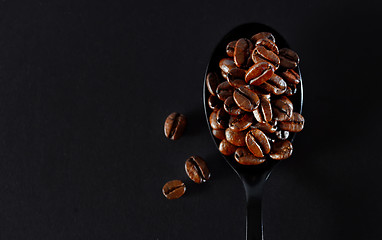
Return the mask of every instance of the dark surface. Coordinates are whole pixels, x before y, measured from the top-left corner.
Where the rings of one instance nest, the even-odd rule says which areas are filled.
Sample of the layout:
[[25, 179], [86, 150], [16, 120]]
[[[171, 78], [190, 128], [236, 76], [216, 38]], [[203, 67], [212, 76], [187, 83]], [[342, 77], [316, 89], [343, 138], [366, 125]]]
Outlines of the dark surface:
[[[264, 209], [265, 240], [380, 239], [382, 232], [379, 222], [382, 212], [380, 138], [382, 133], [380, 103], [380, 81], [379, 7], [371, 2], [244, 1], [224, 1], [159, 3], [118, 1], [61, 1], [26, 1], [22, 3], [4, 0], [0, 4], [0, 239], [169, 239], [245, 239], [245, 196], [241, 182], [217, 151], [208, 131], [202, 107], [202, 86], [205, 69], [213, 49], [219, 40], [234, 27], [245, 22], [263, 22], [281, 33], [301, 58], [301, 69], [304, 82], [304, 114], [307, 128], [295, 139], [293, 157], [277, 166], [265, 188]], [[191, 155], [199, 155], [206, 160], [212, 174], [209, 182], [198, 186], [186, 177], [183, 162]], [[164, 138], [163, 127], [166, 116], [175, 110], [188, 116], [188, 125], [183, 137], [175, 142]], [[187, 192], [181, 199], [169, 201], [161, 193], [162, 184], [173, 179], [180, 179], [186, 182]]]

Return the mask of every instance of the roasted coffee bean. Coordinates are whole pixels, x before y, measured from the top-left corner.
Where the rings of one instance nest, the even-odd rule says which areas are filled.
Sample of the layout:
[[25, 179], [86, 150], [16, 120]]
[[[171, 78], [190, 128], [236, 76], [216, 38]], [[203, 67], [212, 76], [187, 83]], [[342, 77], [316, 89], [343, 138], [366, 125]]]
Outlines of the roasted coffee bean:
[[228, 126], [229, 121], [230, 117], [230, 115], [226, 112], [224, 108], [222, 108], [217, 111], [216, 119], [217, 123], [220, 127], [221, 128], [227, 128]]
[[236, 116], [244, 113], [245, 111], [238, 107], [234, 100], [232, 96], [229, 96], [224, 102], [224, 108], [226, 112], [230, 115], [232, 115]]
[[236, 43], [236, 41], [232, 41], [228, 43], [226, 48], [226, 52], [229, 57], [233, 57], [234, 56], [234, 52]]
[[263, 46], [257, 45], [254, 49], [251, 56], [254, 63], [256, 64], [262, 62], [268, 62], [272, 64], [276, 70], [279, 68], [280, 64], [280, 59], [277, 54]]
[[224, 58], [220, 60], [219, 65], [220, 69], [226, 74], [233, 68], [234, 68], [238, 67], [236, 66], [234, 61], [230, 58]]
[[172, 140], [175, 140], [181, 137], [184, 131], [186, 124], [186, 117], [182, 114], [178, 114], [180, 113], [173, 112], [167, 117], [164, 126], [164, 132], [166, 137]]
[[260, 62], [256, 64], [249, 68], [245, 77], [245, 81], [249, 84], [254, 86], [258, 86], [270, 79], [273, 74], [275, 69], [273, 65], [267, 62]]
[[247, 84], [244, 80], [240, 79], [236, 79], [232, 81], [230, 81], [228, 80], [230, 85], [235, 88], [235, 89], [245, 85], [247, 85]]
[[286, 90], [287, 89], [287, 85], [285, 81], [279, 76], [277, 74], [273, 74], [268, 81], [265, 82], [259, 86], [259, 88], [269, 93], [271, 93], [275, 95], [279, 95], [283, 94]]
[[291, 96], [297, 93], [297, 89], [296, 85], [292, 84], [287, 84], [287, 88], [284, 94], [287, 96]]
[[275, 120], [280, 121], [284, 121], [292, 117], [293, 109], [293, 105], [291, 101], [285, 96], [283, 96], [280, 98], [272, 101], [272, 102], [274, 117]]
[[173, 180], [168, 182], [163, 186], [162, 191], [163, 195], [168, 199], [177, 199], [181, 197], [185, 192], [186, 191], [186, 187], [184, 183], [179, 180]]
[[263, 94], [259, 94], [260, 102], [260, 103], [259, 107], [254, 110], [253, 112], [255, 119], [259, 122], [268, 122], [272, 120], [272, 115], [273, 117], [272, 111], [272, 107], [270, 101], [270, 96], [268, 93], [267, 95]]
[[279, 130], [275, 132], [275, 134], [278, 139], [282, 140], [286, 140], [289, 136], [289, 131]]
[[260, 100], [258, 96], [249, 86], [245, 85], [236, 89], [233, 94], [233, 98], [237, 105], [238, 106], [245, 111], [250, 112], [251, 112], [257, 108], [260, 103]]
[[301, 79], [299, 74], [294, 70], [292, 69], [288, 69], [280, 74], [287, 83], [290, 84], [296, 85], [299, 84]]
[[246, 146], [245, 138], [246, 134], [249, 131], [243, 130], [245, 131], [236, 132], [229, 128], [227, 128], [225, 132], [225, 139], [232, 144], [236, 146]]
[[279, 54], [279, 50], [276, 44], [272, 40], [265, 38], [261, 39], [259, 39], [256, 43], [255, 45], [258, 46], [263, 46], [268, 50], [272, 51], [273, 52], [277, 55]]
[[264, 39], [265, 38], [270, 40], [274, 42], [275, 42], [275, 38], [271, 33], [267, 32], [261, 32], [259, 33], [258, 33], [252, 36], [251, 39], [252, 42], [255, 43], [260, 39]]
[[247, 133], [246, 138], [246, 144], [248, 148], [253, 154], [256, 157], [262, 158], [263, 157], [270, 152], [270, 144], [268, 138], [261, 130], [257, 129], [252, 129]]
[[259, 122], [255, 124], [250, 127], [252, 129], [258, 129], [264, 132], [265, 133], [275, 133], [277, 129], [276, 125], [274, 125], [274, 126], [267, 122]]
[[214, 110], [220, 109], [222, 106], [222, 104], [223, 102], [219, 100], [216, 96], [212, 95], [210, 95], [210, 97], [208, 99], [208, 104], [211, 109]]
[[249, 113], [245, 113], [237, 116], [231, 116], [230, 120], [229, 121], [229, 129], [230, 127], [233, 131], [240, 132], [238, 131], [243, 131], [251, 126], [253, 119], [253, 114]]
[[264, 158], [258, 158], [253, 155], [247, 148], [239, 148], [235, 151], [235, 155], [234, 156], [236, 161], [241, 164], [244, 165], [258, 165], [264, 162], [265, 162], [266, 159]]
[[206, 82], [207, 88], [211, 95], [217, 96], [216, 95], [216, 91], [217, 87], [220, 83], [220, 80], [217, 74], [213, 72], [211, 72], [207, 75], [206, 80]]
[[217, 112], [219, 111], [214, 110], [216, 111], [213, 111], [210, 115], [209, 120], [211, 128], [214, 129], [218, 130], [219, 129], [224, 129], [224, 127], [222, 127], [222, 126], [218, 124], [217, 119]]
[[247, 67], [248, 59], [251, 55], [252, 49], [253, 51], [253, 46], [252, 42], [248, 39], [244, 38], [239, 38], [241, 39], [237, 40], [235, 47], [234, 56], [234, 61], [235, 63], [238, 67], [243, 68]]
[[286, 140], [282, 140], [284, 141], [277, 141], [274, 143], [272, 145], [271, 151], [269, 155], [272, 159], [277, 160], [281, 160], [289, 158], [292, 154], [293, 150], [293, 147], [290, 141]]
[[243, 80], [245, 79], [246, 71], [246, 70], [239, 68], [234, 68], [230, 70], [227, 74], [228, 82], [233, 82], [234, 80], [239, 79]]
[[280, 49], [279, 54], [280, 62], [280, 66], [282, 66], [284, 68], [289, 69], [297, 67], [297, 64], [298, 66], [300, 60], [298, 54], [292, 50], [287, 48], [282, 48], [284, 49]]
[[230, 143], [225, 139], [221, 141], [219, 145], [219, 151], [224, 155], [228, 156], [234, 154], [235, 150], [236, 152], [237, 147]]
[[220, 100], [224, 101], [230, 96], [232, 96], [234, 89], [226, 80], [218, 85], [216, 90], [217, 96]]
[[221, 73], [222, 77], [226, 80], [228, 80], [228, 78], [227, 73], [226, 73], [223, 71], [221, 71]]
[[210, 172], [204, 160], [198, 156], [192, 156], [186, 160], [185, 165], [185, 170], [190, 179], [196, 183], [200, 183], [205, 182], [210, 179]]
[[217, 138], [221, 140], [225, 139], [225, 130], [223, 129], [212, 129], [212, 134]]
[[283, 121], [279, 122], [279, 127], [282, 131], [283, 130], [291, 132], [300, 132], [304, 127], [304, 121], [305, 123], [304, 117], [300, 114], [296, 112], [293, 112], [292, 116], [290, 119]]

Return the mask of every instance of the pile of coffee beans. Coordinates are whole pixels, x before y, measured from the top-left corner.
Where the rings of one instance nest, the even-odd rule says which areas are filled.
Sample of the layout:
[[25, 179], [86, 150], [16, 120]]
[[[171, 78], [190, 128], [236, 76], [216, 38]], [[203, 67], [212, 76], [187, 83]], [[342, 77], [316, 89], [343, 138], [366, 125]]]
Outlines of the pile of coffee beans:
[[267, 157], [276, 160], [281, 160], [290, 157], [293, 149], [292, 144], [288, 139], [290, 132], [300, 132], [304, 126], [304, 116], [294, 111], [293, 103], [289, 98], [297, 92], [297, 86], [301, 80], [297, 67], [300, 60], [298, 54], [292, 50], [287, 48], [279, 49], [274, 36], [268, 32], [261, 32], [254, 35], [249, 39], [242, 38], [228, 43], [226, 49], [226, 57], [220, 60], [219, 65], [221, 71], [219, 73], [213, 72], [208, 73], [206, 80], [207, 89], [210, 93], [208, 100], [209, 107], [213, 110], [209, 117], [210, 125], [214, 136], [221, 141], [219, 147], [220, 152], [225, 155], [233, 155], [237, 162], [244, 165], [257, 165], [265, 162]]

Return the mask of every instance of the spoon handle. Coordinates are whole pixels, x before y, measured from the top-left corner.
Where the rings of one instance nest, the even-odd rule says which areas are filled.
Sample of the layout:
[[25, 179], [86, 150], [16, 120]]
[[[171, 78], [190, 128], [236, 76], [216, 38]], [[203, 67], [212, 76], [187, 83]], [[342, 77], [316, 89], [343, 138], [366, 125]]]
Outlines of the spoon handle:
[[246, 233], [246, 239], [249, 240], [263, 240], [263, 229], [262, 220], [261, 201], [261, 195], [256, 195], [258, 196], [248, 194], [248, 190], [247, 192], [247, 212]]

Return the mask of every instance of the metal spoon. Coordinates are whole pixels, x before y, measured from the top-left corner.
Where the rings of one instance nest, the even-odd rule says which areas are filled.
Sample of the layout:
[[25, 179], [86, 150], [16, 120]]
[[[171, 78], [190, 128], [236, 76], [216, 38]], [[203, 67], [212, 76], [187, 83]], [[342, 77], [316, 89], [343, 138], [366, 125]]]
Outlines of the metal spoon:
[[[233, 156], [226, 156], [222, 155], [240, 178], [244, 186], [246, 194], [247, 208], [246, 235], [246, 240], [264, 240], [263, 232], [262, 211], [261, 205], [264, 186], [271, 173], [272, 169], [280, 162], [268, 158], [265, 163], [254, 166], [245, 166], [236, 162]], [[280, 49], [289, 46], [283, 37], [273, 29], [265, 25], [258, 23], [249, 23], [238, 26], [225, 35], [217, 45], [213, 52], [206, 70], [204, 81], [203, 97], [205, 113], [211, 135], [218, 149], [220, 140], [216, 139], [212, 134], [212, 130], [209, 123], [209, 116], [212, 110], [208, 106], [208, 99], [209, 93], [206, 87], [206, 77], [209, 72], [213, 72], [220, 73], [219, 64], [220, 59], [226, 57], [226, 45], [231, 41], [244, 37], [249, 38], [253, 35], [260, 32], [271, 32], [275, 37], [276, 43]], [[303, 102], [303, 91], [302, 80], [297, 88], [297, 93], [291, 97], [289, 97], [293, 103], [295, 112], [301, 113]], [[288, 140], [293, 141], [295, 134], [291, 134]], [[299, 66], [297, 70], [301, 77]]]

